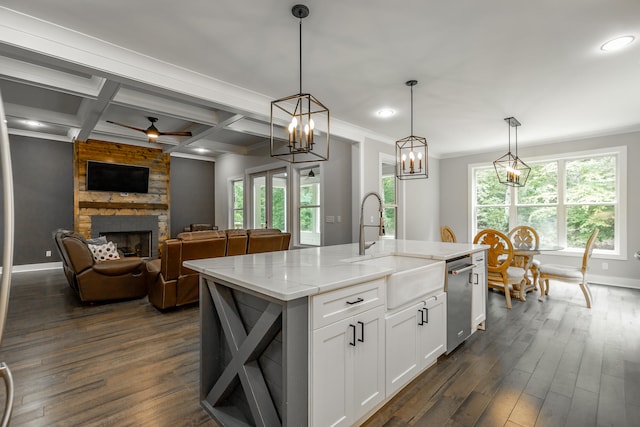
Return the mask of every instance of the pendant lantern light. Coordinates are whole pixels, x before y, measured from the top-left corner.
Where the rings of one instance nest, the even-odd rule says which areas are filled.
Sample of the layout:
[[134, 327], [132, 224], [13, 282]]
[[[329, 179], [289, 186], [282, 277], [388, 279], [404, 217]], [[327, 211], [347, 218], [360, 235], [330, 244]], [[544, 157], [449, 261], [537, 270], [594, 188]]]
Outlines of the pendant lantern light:
[[301, 163], [323, 161], [328, 160], [330, 136], [329, 125], [329, 110], [311, 94], [302, 92], [302, 19], [309, 15], [309, 10], [307, 6], [299, 4], [292, 7], [292, 14], [299, 19], [299, 90], [298, 94], [285, 97], [271, 102], [271, 117], [270, 150], [271, 156], [292, 163]]
[[401, 180], [416, 179], [424, 179], [428, 178], [428, 148], [426, 139], [422, 137], [414, 136], [413, 131], [413, 86], [417, 85], [417, 80], [410, 80], [405, 83], [411, 88], [411, 135], [400, 140], [396, 141], [396, 177]]
[[[508, 124], [509, 138], [508, 152], [498, 159], [493, 162], [496, 173], [500, 182], [503, 184], [514, 187], [521, 187], [525, 186], [527, 180], [531, 170], [531, 168], [518, 157], [517, 138], [517, 129], [521, 124], [518, 120], [513, 117], [509, 117], [504, 119]], [[511, 127], [515, 128], [515, 156], [511, 151]]]

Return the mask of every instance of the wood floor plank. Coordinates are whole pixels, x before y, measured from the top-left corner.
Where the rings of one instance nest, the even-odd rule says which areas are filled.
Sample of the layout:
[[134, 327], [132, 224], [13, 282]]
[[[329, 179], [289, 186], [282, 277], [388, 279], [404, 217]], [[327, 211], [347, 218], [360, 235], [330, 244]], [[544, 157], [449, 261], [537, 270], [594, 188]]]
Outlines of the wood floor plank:
[[566, 427], [591, 427], [596, 425], [598, 402], [598, 394], [593, 392], [578, 388], [576, 388], [573, 395], [569, 412], [567, 418]]
[[536, 422], [544, 401], [545, 400], [526, 393], [522, 393], [509, 418], [510, 421], [524, 427], [534, 426]]
[[535, 427], [563, 426], [566, 424], [571, 402], [571, 398], [553, 392], [549, 392], [544, 401], [541, 409], [535, 422]]
[[597, 424], [601, 425], [622, 426], [627, 426], [626, 407], [624, 385], [624, 379], [603, 374], [601, 380], [601, 386], [599, 392], [597, 419]]

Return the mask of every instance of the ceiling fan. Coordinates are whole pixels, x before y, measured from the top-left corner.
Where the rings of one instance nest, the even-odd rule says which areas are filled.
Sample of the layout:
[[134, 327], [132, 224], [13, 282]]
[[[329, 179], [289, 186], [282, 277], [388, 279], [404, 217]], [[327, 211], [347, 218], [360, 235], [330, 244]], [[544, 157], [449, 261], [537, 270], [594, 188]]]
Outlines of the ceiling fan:
[[115, 124], [116, 125], [135, 130], [145, 133], [147, 135], [149, 142], [153, 142], [160, 136], [165, 136], [163, 135], [172, 136], [192, 136], [192, 133], [188, 131], [184, 132], [161, 132], [155, 127], [154, 123], [158, 121], [158, 119], [154, 117], [146, 117], [152, 124], [146, 129], [138, 128], [124, 124], [118, 123], [113, 121], [107, 120], [107, 123]]

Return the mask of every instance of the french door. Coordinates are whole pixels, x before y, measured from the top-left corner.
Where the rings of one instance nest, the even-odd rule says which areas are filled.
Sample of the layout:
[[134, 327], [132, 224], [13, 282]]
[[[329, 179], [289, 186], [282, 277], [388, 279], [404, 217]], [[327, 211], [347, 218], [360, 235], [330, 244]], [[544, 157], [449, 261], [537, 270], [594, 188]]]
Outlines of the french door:
[[251, 228], [276, 228], [282, 231], [288, 231], [288, 222], [287, 217], [288, 205], [288, 180], [286, 168], [279, 168], [250, 175], [251, 191]]

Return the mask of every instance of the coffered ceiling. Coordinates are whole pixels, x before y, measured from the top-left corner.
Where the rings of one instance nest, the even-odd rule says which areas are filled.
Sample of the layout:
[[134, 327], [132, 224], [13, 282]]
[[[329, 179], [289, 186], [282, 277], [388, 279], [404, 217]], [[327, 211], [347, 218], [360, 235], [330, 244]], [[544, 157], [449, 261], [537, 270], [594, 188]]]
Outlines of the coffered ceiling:
[[[519, 144], [523, 146], [640, 130], [640, 2], [634, 0], [503, 1], [369, 0], [329, 1], [309, 0], [310, 16], [303, 21], [303, 91], [311, 93], [331, 109], [331, 134], [358, 142], [368, 137], [391, 143], [410, 134], [410, 92], [404, 81], [414, 78], [420, 82], [414, 89], [414, 134], [428, 138], [430, 153], [443, 157], [504, 148], [508, 130], [502, 118], [514, 115], [520, 121]], [[0, 90], [4, 99], [10, 133], [64, 141], [91, 138], [148, 146], [144, 133], [107, 123], [111, 121], [145, 129], [149, 124], [147, 117], [158, 117], [156, 127], [163, 132], [192, 132], [192, 137], [160, 137], [158, 145], [167, 151], [216, 157], [225, 153], [243, 153], [268, 144], [270, 101], [298, 92], [298, 21], [289, 11], [296, 2], [277, 0], [159, 2], [150, 0], [94, 2], [83, 0], [0, 0]], [[627, 33], [637, 38], [625, 51], [605, 52], [599, 48], [605, 41]], [[394, 115], [383, 120], [375, 112], [387, 107], [396, 111]]]

